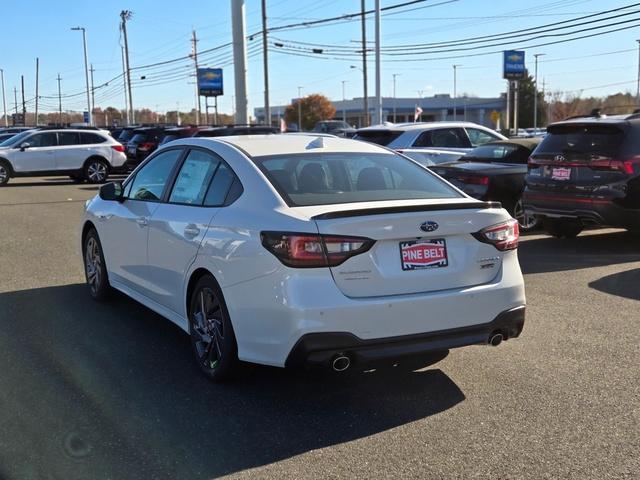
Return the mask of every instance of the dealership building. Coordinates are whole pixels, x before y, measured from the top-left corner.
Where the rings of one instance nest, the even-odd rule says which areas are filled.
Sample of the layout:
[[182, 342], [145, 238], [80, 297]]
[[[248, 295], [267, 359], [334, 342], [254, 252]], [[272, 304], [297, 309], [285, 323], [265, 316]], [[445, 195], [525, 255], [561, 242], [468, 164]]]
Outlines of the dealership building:
[[[504, 120], [506, 109], [506, 95], [495, 98], [459, 97], [454, 100], [449, 94], [440, 94], [432, 97], [418, 98], [396, 98], [382, 97], [383, 117], [385, 121], [397, 123], [406, 122], [413, 122], [417, 106], [422, 110], [418, 121], [439, 121], [464, 120], [477, 123], [492, 128], [497, 128], [495, 118], [499, 116]], [[349, 124], [359, 127], [365, 125], [364, 98], [359, 98], [332, 102], [336, 110], [335, 119], [345, 119]], [[284, 114], [287, 105], [271, 106], [271, 125], [278, 125], [280, 119]], [[254, 117], [258, 123], [265, 123], [264, 107], [254, 108]], [[369, 97], [368, 103], [369, 119], [373, 116], [374, 97]]]

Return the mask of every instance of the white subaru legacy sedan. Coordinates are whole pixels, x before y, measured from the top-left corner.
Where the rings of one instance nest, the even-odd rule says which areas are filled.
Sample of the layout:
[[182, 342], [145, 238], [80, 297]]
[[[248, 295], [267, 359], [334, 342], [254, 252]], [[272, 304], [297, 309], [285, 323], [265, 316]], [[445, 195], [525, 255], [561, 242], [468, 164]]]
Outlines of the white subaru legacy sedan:
[[316, 365], [339, 371], [380, 362], [391, 362], [468, 345], [492, 344], [519, 336], [524, 326], [525, 292], [516, 250], [519, 237], [518, 224], [499, 204], [475, 201], [411, 159], [377, 145], [345, 139], [311, 136], [264, 135], [187, 139], [169, 143], [145, 160], [123, 183], [104, 184], [98, 196], [87, 202], [82, 228], [82, 248], [88, 289], [96, 301], [106, 299], [111, 288], [117, 289], [177, 324], [190, 335], [195, 359], [203, 372], [216, 381], [232, 376], [241, 361], [277, 366]]

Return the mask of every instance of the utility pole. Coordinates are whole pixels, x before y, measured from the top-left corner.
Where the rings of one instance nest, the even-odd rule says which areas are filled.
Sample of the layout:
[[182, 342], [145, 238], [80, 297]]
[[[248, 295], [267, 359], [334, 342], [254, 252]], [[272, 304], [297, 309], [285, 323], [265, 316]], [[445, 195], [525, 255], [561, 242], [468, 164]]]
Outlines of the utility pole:
[[342, 103], [343, 101], [342, 107], [343, 105], [342, 112], [342, 118], [343, 122], [346, 122], [346, 108], [345, 101], [346, 103], [345, 92], [345, 85], [347, 82], [346, 80], [342, 80]]
[[380, 0], [375, 0], [375, 78], [376, 90], [375, 111], [376, 123], [380, 124], [383, 123], [382, 97], [381, 88], [381, 51], [380, 53], [381, 45], [381, 23]]
[[61, 86], [61, 79], [60, 74], [58, 74], [57, 79], [58, 87], [59, 107], [59, 124], [61, 127], [63, 123], [62, 114], [62, 107]]
[[363, 126], [368, 126], [369, 124], [368, 117], [369, 119], [368, 104], [368, 91], [367, 68], [367, 57], [366, 30], [366, 15], [365, 13], [366, 9], [365, 0], [361, 0], [361, 19], [362, 41], [362, 60], [363, 82], [363, 89], [364, 97], [363, 101], [364, 115], [364, 122]]
[[36, 75], [35, 80], [36, 78], [35, 99], [35, 126], [38, 126], [38, 112], [39, 90], [39, 59], [37, 56], [36, 61]]
[[93, 125], [91, 106], [90, 94], [88, 60], [87, 50], [86, 35], [86, 29], [83, 27], [74, 27], [70, 30], [78, 31], [82, 31], [83, 40], [84, 60], [85, 69], [86, 91], [87, 102], [88, 118], [88, 124]]
[[17, 89], [14, 85], [14, 103], [15, 113], [17, 116], [18, 112], [18, 106], [17, 93]]
[[91, 102], [92, 110], [91, 108], [92, 120], [93, 118], [93, 112], [96, 108], [95, 103], [95, 98], [94, 77], [94, 69], [92, 64], [91, 63], [90, 69], [90, 73], [91, 93]]
[[132, 88], [130, 74], [130, 66], [129, 57], [128, 42], [126, 26], [127, 21], [130, 20], [133, 14], [130, 10], [122, 10], [120, 14], [121, 20], [121, 29], [123, 34], [124, 40], [125, 57], [126, 73], [126, 77], [128, 94], [129, 108], [129, 112], [128, 118], [131, 124], [135, 123], [135, 114], [133, 106], [132, 95]]
[[24, 89], [24, 75], [21, 75], [21, 81], [22, 101], [22, 108], [23, 115], [24, 117], [23, 122], [26, 126], [26, 113], [27, 113], [25, 100]]
[[402, 74], [392, 74], [393, 80], [393, 123], [396, 123], [396, 78]]
[[298, 87], [298, 131], [302, 132], [302, 104], [301, 91], [303, 87], [299, 86]]
[[8, 121], [6, 103], [5, 89], [4, 74], [4, 70], [0, 68], [0, 72], [2, 91], [3, 107], [4, 117], [4, 121], [5, 127], [8, 127]]
[[200, 125], [201, 111], [201, 101], [199, 93], [198, 76], [198, 68], [197, 45], [197, 39], [195, 30], [192, 30], [192, 56], [194, 61], [195, 75], [196, 80], [195, 84], [196, 102], [196, 111], [197, 109], [196, 118], [196, 125]]
[[263, 60], [264, 82], [264, 111], [266, 124], [271, 126], [271, 117], [269, 95], [269, 84], [268, 61], [268, 38], [267, 27], [266, 4], [266, 0], [262, 0], [262, 28], [263, 50]]
[[538, 57], [546, 55], [542, 53], [537, 53], [539, 54], [534, 54], [535, 62], [535, 76], [534, 83], [535, 81], [534, 96], [534, 123], [533, 121], [534, 133], [536, 128], [537, 130], [538, 120], [538, 63]]
[[247, 74], [246, 64], [247, 62], [246, 41], [245, 6], [245, 0], [231, 0], [232, 26], [233, 51], [235, 84], [235, 113], [236, 123], [243, 124], [248, 124]]
[[124, 97], [125, 125], [129, 125], [129, 111], [128, 106], [127, 83], [127, 73], [125, 61], [124, 47], [121, 45], [121, 55], [122, 59], [123, 77]]
[[453, 121], [457, 121], [457, 68], [462, 66], [458, 64], [454, 64], [453, 67], [454, 80], [453, 83]]

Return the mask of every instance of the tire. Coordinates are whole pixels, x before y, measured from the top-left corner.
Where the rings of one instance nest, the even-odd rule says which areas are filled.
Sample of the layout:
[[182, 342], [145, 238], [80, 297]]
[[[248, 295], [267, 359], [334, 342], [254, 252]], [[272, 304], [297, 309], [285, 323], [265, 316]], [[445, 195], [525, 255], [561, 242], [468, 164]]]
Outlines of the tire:
[[577, 237], [583, 229], [582, 225], [578, 220], [564, 219], [557, 219], [545, 218], [543, 221], [543, 225], [544, 229], [548, 234], [557, 238], [566, 238], [568, 239]]
[[219, 382], [233, 378], [239, 373], [240, 365], [237, 355], [237, 345], [229, 314], [221, 290], [211, 275], [205, 275], [196, 283], [189, 300], [189, 330], [194, 358], [201, 371], [212, 381]]
[[519, 225], [520, 231], [525, 232], [532, 231], [539, 227], [539, 219], [533, 215], [528, 213], [524, 210], [524, 206], [521, 198], [516, 201], [514, 205], [511, 213], [513, 217], [517, 220]]
[[106, 182], [108, 178], [109, 171], [109, 167], [107, 163], [103, 158], [94, 157], [87, 160], [85, 164], [84, 171], [84, 177], [88, 183], [97, 184]]
[[6, 161], [2, 160], [0, 160], [0, 187], [5, 185], [8, 183], [11, 176], [11, 169], [9, 165]]
[[103, 250], [96, 230], [92, 228], [87, 234], [83, 243], [83, 253], [85, 276], [91, 297], [97, 301], [104, 301], [109, 299], [111, 293]]

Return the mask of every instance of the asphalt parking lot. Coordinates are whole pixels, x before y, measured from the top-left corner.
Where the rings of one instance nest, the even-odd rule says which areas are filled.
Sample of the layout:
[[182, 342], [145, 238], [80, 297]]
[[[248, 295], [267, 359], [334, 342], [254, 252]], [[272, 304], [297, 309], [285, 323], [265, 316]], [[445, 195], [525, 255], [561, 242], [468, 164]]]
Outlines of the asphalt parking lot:
[[527, 287], [528, 313], [522, 337], [495, 348], [477, 346], [454, 351], [440, 363], [416, 372], [372, 372], [339, 377], [255, 367], [236, 383], [217, 385], [207, 381], [192, 362], [188, 339], [178, 328], [133, 301], [118, 295], [111, 304], [95, 304], [85, 290], [78, 236], [78, 223], [84, 201], [96, 193], [97, 186], [73, 184], [65, 179], [37, 178], [12, 181], [0, 193], [0, 479], [204, 479], [228, 475], [243, 478], [639, 478], [640, 460], [640, 239], [618, 230], [590, 231], [573, 240], [560, 241], [543, 235], [530, 235], [521, 242], [520, 257]]

